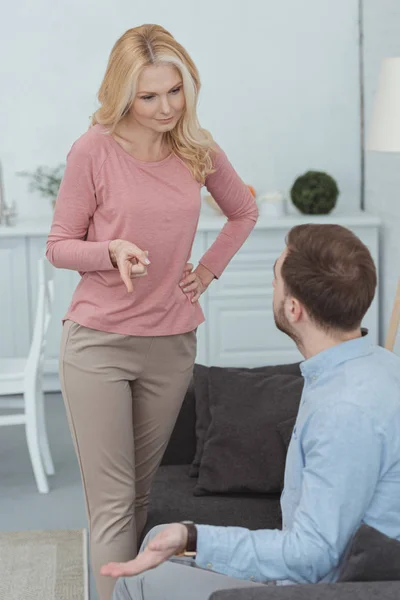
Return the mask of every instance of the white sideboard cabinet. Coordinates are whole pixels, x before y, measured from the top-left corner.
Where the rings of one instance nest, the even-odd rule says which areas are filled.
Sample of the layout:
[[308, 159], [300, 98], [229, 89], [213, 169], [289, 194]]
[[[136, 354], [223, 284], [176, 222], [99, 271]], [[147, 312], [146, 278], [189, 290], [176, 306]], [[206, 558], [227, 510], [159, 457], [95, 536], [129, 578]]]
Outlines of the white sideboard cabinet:
[[[292, 340], [275, 328], [272, 306], [273, 264], [285, 245], [285, 236], [292, 226], [304, 222], [339, 223], [349, 228], [361, 238], [370, 250], [376, 264], [379, 265], [379, 218], [361, 212], [357, 215], [316, 217], [287, 216], [275, 219], [260, 218], [253, 232], [218, 281], [214, 281], [202, 298], [201, 302], [207, 321], [199, 327], [197, 362], [209, 365], [230, 366], [254, 366], [292, 362], [302, 359]], [[26, 357], [29, 347], [35, 311], [37, 270], [37, 260], [44, 252], [49, 223], [22, 222], [13, 227], [0, 227], [0, 267], [1, 283], [0, 306], [0, 357]], [[66, 311], [79, 278], [76, 272], [65, 270], [55, 270], [55, 307], [49, 331], [46, 352], [46, 390], [59, 390], [58, 359], [61, 332], [61, 320]], [[191, 259], [195, 264], [214, 240], [224, 223], [224, 216], [201, 216], [195, 239]], [[379, 311], [377, 294], [364, 322], [375, 342], [379, 343]]]

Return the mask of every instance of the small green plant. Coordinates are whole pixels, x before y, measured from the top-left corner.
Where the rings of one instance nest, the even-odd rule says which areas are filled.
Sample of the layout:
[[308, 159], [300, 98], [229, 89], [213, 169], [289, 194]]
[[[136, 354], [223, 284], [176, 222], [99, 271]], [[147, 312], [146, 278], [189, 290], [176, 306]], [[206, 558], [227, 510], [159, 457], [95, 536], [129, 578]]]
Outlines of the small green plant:
[[29, 185], [29, 190], [35, 192], [39, 192], [42, 196], [50, 198], [54, 206], [65, 168], [65, 164], [61, 164], [56, 167], [52, 168], [40, 166], [32, 173], [24, 171], [18, 173], [21, 177], [26, 177], [30, 180]]
[[291, 198], [294, 205], [304, 214], [327, 214], [331, 212], [335, 206], [339, 194], [339, 190], [336, 182], [331, 176], [324, 172], [314, 171], [308, 171], [296, 179], [291, 189]]

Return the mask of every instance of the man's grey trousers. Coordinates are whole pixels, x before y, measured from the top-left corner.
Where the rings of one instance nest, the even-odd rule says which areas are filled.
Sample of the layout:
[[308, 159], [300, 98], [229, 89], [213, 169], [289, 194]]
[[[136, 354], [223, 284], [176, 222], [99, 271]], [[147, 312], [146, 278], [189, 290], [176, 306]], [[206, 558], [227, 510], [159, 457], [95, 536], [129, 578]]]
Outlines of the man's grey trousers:
[[[114, 589], [113, 600], [208, 600], [211, 594], [218, 590], [265, 585], [245, 580], [237, 579], [196, 567], [192, 558], [173, 558], [156, 568], [134, 577], [119, 578]], [[141, 552], [152, 537], [156, 535], [165, 525], [153, 528], [142, 543]]]

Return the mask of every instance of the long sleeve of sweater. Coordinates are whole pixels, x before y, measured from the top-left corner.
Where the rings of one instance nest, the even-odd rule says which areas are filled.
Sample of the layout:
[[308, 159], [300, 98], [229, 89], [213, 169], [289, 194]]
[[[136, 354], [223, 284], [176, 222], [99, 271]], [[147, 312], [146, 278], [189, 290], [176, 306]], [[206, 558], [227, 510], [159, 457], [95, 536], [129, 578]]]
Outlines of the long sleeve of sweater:
[[47, 242], [46, 255], [49, 261], [56, 267], [84, 272], [93, 271], [104, 271], [113, 269], [108, 250], [109, 240], [101, 241], [88, 241], [86, 238], [90, 222], [96, 209], [95, 179], [98, 174], [92, 154], [86, 147], [75, 143], [68, 155], [64, 176], [61, 184], [56, 203], [52, 226]]
[[222, 150], [218, 149], [215, 160], [215, 172], [207, 176], [206, 187], [228, 219], [215, 241], [199, 262], [208, 269], [218, 278], [222, 273], [230, 261], [244, 243], [254, 227], [258, 217], [258, 209], [255, 201], [248, 187], [241, 179]]

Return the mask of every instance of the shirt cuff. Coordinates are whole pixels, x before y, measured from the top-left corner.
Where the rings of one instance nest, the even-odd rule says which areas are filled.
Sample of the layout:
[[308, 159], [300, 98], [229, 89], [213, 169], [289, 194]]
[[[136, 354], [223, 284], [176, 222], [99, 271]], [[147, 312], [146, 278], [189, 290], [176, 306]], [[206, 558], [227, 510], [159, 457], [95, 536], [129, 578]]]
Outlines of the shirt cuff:
[[226, 267], [223, 267], [217, 266], [213, 260], [210, 261], [210, 257], [206, 256], [202, 257], [199, 261], [199, 265], [200, 264], [206, 268], [213, 274], [216, 279], [219, 279], [225, 268]]
[[232, 549], [226, 546], [227, 528], [220, 526], [196, 525], [197, 531], [197, 552], [195, 560], [196, 565], [201, 568], [239, 579], [247, 579], [253, 582], [257, 580], [251, 576], [247, 577], [247, 574], [242, 571], [232, 567], [227, 559]]
[[227, 553], [225, 551], [223, 534], [227, 529], [224, 527], [201, 525], [196, 524], [197, 534], [197, 550], [195, 562], [199, 567], [221, 573], [237, 576], [238, 575], [234, 571], [226, 570], [227, 565], [223, 564], [226, 560]]
[[110, 240], [103, 242], [104, 244], [104, 268], [98, 270], [108, 270], [115, 269], [114, 265], [112, 264], [109, 249], [109, 245], [111, 241], [112, 240]]

